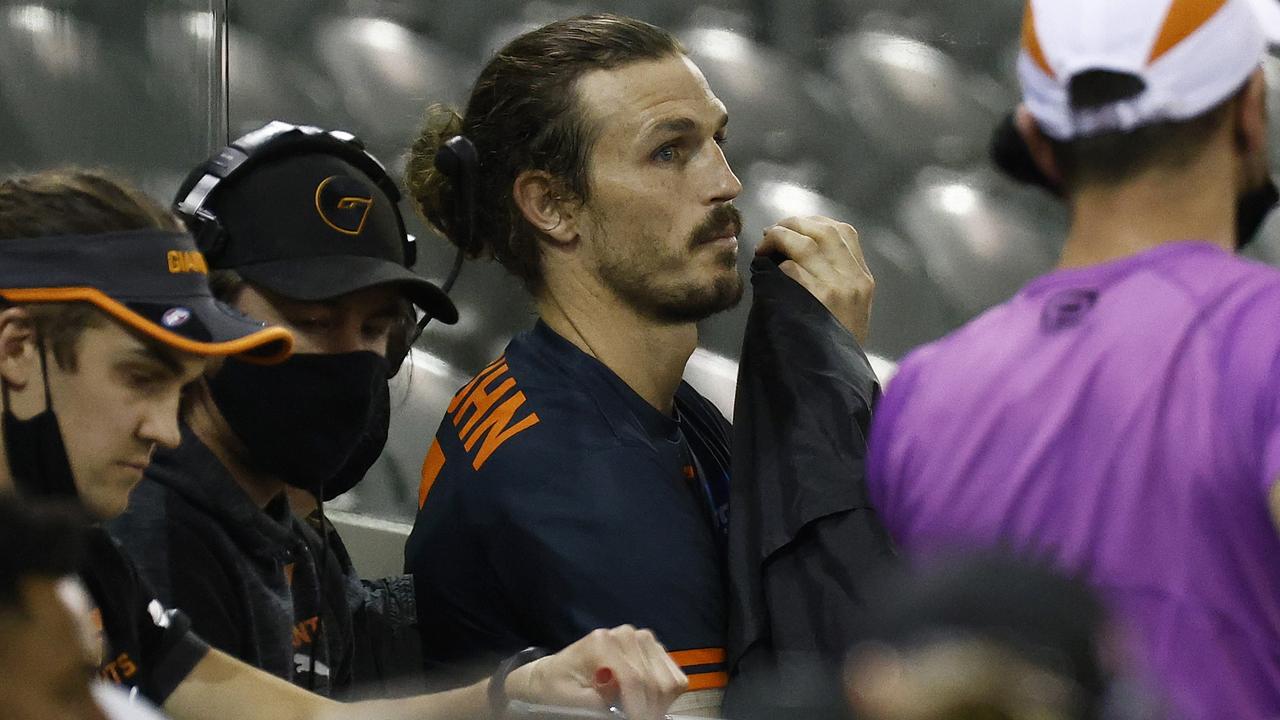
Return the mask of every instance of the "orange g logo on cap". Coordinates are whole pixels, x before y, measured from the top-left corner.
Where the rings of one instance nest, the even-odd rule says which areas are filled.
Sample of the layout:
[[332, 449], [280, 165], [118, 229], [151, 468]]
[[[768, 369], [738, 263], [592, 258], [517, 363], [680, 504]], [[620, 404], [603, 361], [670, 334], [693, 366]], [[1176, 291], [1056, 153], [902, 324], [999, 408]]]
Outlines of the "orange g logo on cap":
[[326, 225], [343, 234], [355, 236], [362, 232], [374, 202], [373, 196], [366, 185], [353, 178], [345, 176], [329, 176], [316, 187], [315, 198], [316, 210]]

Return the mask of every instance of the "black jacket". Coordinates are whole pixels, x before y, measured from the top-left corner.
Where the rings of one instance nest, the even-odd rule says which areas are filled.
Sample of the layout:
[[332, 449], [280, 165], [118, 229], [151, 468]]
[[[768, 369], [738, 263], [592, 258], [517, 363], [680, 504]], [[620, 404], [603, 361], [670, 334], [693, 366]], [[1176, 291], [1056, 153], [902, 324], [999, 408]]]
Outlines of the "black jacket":
[[80, 575], [96, 607], [93, 617], [101, 638], [101, 653], [97, 659], [101, 678], [138, 692], [157, 706], [163, 705], [173, 691], [184, 682], [208, 651], [208, 645], [191, 631], [191, 622], [183, 613], [161, 603], [122, 550], [101, 527], [95, 526], [87, 532], [85, 554]]
[[[181, 446], [159, 452], [132, 494], [127, 512], [109, 524], [110, 531], [131, 555], [162, 601], [185, 611], [199, 637], [232, 656], [320, 694], [349, 697], [354, 686], [399, 679], [420, 668], [418, 657], [390, 658], [380, 651], [385, 647], [400, 654], [418, 643], [412, 578], [401, 576], [368, 583], [358, 579], [339, 537], [332, 533], [322, 560], [323, 543], [316, 529], [294, 517], [283, 493], [261, 510], [243, 491], [209, 449], [184, 426]], [[310, 655], [316, 653], [316, 678], [310, 677]]]
[[853, 642], [865, 605], [864, 593], [868, 580], [895, 556], [890, 541], [868, 500], [865, 485], [866, 436], [879, 386], [872, 368], [853, 336], [805, 289], [782, 273], [771, 259], [756, 259], [752, 265], [753, 298], [741, 355], [735, 406], [729, 550], [730, 606], [728, 648], [730, 678], [725, 716], [759, 699], [761, 688], [797, 687], [811, 681], [801, 676], [816, 664], [834, 665]]

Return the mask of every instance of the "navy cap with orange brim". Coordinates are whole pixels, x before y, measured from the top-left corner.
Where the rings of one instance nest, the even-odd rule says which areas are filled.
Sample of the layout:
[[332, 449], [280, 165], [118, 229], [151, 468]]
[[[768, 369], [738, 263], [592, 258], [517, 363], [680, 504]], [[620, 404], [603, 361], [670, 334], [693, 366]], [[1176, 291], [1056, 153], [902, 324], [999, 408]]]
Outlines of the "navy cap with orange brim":
[[216, 299], [209, 288], [206, 262], [188, 234], [154, 229], [96, 234], [10, 239], [0, 239], [0, 296], [12, 303], [88, 302], [124, 326], [175, 350], [200, 356], [234, 356], [243, 360], [267, 364], [283, 361], [292, 353], [293, 337], [287, 330], [255, 321]]

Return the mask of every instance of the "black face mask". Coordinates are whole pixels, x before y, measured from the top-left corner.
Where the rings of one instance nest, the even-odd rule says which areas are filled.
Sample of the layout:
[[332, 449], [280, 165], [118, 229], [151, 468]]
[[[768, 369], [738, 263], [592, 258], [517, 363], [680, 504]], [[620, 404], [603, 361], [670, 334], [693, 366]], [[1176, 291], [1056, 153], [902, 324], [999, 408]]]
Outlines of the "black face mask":
[[381, 392], [375, 392], [369, 415], [366, 422], [364, 431], [342, 468], [324, 483], [322, 498], [326, 502], [347, 492], [357, 485], [380, 456], [387, 442], [390, 416], [389, 384], [384, 381], [381, 385]]
[[40, 357], [46, 407], [44, 411], [26, 420], [20, 420], [12, 414], [9, 399], [9, 385], [0, 380], [3, 402], [2, 430], [9, 470], [19, 493], [28, 498], [41, 497], [78, 498], [73, 475], [58, 422], [52, 407], [44, 345], [38, 338], [37, 343]]
[[1236, 245], [1237, 249], [1244, 248], [1254, 240], [1267, 217], [1280, 201], [1280, 191], [1272, 178], [1268, 176], [1265, 182], [1240, 196], [1237, 205], [1237, 224]]
[[213, 400], [248, 453], [254, 466], [318, 497], [329, 480], [343, 470], [356, 451], [373, 442], [375, 434], [369, 428], [378, 399], [387, 394], [387, 361], [376, 353], [363, 351], [343, 354], [299, 354], [277, 365], [258, 365], [228, 359], [220, 371], [208, 380]]

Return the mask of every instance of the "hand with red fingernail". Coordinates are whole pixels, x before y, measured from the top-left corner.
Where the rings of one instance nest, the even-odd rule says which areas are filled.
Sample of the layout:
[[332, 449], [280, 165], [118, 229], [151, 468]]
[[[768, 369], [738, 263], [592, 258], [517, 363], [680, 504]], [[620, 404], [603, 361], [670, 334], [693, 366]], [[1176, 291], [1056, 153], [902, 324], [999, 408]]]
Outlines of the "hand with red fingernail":
[[688, 680], [650, 631], [624, 626], [608, 630], [597, 630], [560, 652], [516, 669], [507, 679], [508, 697], [533, 703], [591, 708], [601, 710], [620, 707], [631, 720], [660, 720], [675, 699], [687, 689]]

